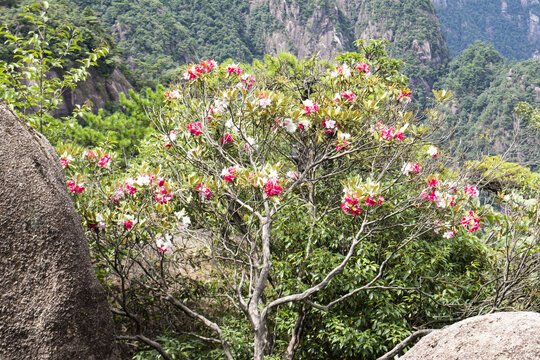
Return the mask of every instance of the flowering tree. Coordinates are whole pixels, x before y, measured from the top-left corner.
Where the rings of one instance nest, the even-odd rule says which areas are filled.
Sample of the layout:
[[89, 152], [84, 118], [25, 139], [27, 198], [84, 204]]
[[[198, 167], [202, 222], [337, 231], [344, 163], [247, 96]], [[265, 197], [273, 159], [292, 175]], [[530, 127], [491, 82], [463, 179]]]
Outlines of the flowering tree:
[[[211, 60], [187, 67], [182, 83], [166, 93], [166, 104], [154, 112], [155, 122], [164, 134], [147, 148], [145, 164], [134, 166], [127, 176], [113, 172], [111, 153], [101, 148], [87, 152], [71, 147], [60, 149], [65, 166], [75, 172], [68, 185], [86, 219], [102, 279], [121, 289], [116, 296], [117, 314], [133, 319], [138, 329], [144, 326], [127, 294], [135, 287], [200, 323], [188, 333], [205, 342], [220, 344], [227, 359], [239, 358], [246, 350], [237, 348], [235, 336], [251, 335], [253, 359], [276, 355], [291, 360], [299, 349], [310, 312], [324, 313], [370, 290], [408, 290], [387, 275], [390, 268], [399, 265], [399, 254], [413, 250], [414, 243], [431, 239], [444, 242], [458, 234], [472, 234], [483, 224], [475, 185], [467, 183], [465, 175], [450, 168], [430, 136], [441, 120], [437, 112], [429, 109], [421, 119], [406, 108], [412, 96], [397, 62], [387, 59], [379, 42], [363, 47], [361, 53], [341, 56], [339, 66], [310, 60], [297, 64], [292, 58], [268, 58], [265, 64], [257, 63], [250, 69], [233, 64], [220, 66]], [[218, 284], [218, 289], [199, 289], [200, 295], [189, 294], [182, 284], [195, 278], [193, 262], [208, 259], [199, 269]], [[231, 325], [225, 315], [215, 310], [221, 306], [233, 307], [246, 319], [243, 325]], [[434, 92], [439, 101], [449, 100], [449, 92]], [[106, 199], [107, 207], [99, 209], [97, 198]], [[119, 276], [108, 281], [110, 268]], [[102, 181], [89, 181], [103, 173]], [[234, 335], [235, 326], [245, 335]], [[151, 344], [144, 336], [135, 339]]]

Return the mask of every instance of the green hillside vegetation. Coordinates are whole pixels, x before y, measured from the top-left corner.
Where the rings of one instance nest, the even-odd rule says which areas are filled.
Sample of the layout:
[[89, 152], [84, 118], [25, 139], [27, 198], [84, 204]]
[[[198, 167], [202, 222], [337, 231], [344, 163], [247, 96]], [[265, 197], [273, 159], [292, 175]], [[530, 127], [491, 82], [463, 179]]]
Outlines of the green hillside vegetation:
[[447, 73], [435, 84], [436, 88], [452, 89], [456, 97], [452, 113], [448, 114], [448, 129], [456, 128], [451, 140], [457, 144], [456, 149], [470, 158], [478, 158], [484, 155], [503, 154], [513, 143], [511, 159], [534, 167], [538, 166], [538, 155], [539, 145], [536, 128], [526, 118], [522, 119], [514, 110], [521, 101], [537, 108], [540, 101], [540, 60], [532, 59], [517, 62], [505, 60], [492, 45], [477, 41], [450, 62]]
[[534, 52], [538, 52], [540, 47], [540, 36], [536, 34], [536, 41], [528, 37], [528, 21], [531, 13], [540, 16], [540, 3], [533, 1], [519, 1], [515, 0], [505, 1], [506, 9], [503, 14], [501, 0], [446, 0], [435, 2], [440, 3], [437, 7], [437, 13], [444, 32], [451, 55], [455, 57], [476, 40], [480, 40], [492, 44], [505, 58], [521, 60], [531, 58]]

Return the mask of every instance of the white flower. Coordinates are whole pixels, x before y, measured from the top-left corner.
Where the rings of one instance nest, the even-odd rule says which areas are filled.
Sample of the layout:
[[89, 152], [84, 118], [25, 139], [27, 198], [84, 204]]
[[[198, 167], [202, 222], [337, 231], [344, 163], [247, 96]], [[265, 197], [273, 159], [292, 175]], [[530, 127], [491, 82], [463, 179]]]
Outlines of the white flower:
[[438, 149], [434, 146], [430, 146], [428, 150], [427, 149], [427, 154], [431, 156], [431, 157], [435, 157], [438, 153]]
[[347, 133], [339, 132], [338, 135], [338, 139], [343, 140], [349, 140], [351, 136], [351, 135]]
[[216, 99], [214, 103], [214, 112], [219, 113], [223, 113], [227, 108], [229, 104], [228, 100], [224, 99]]
[[136, 181], [134, 182], [139, 186], [146, 186], [150, 184], [150, 176], [146, 175], [139, 175]]
[[325, 122], [325, 126], [327, 129], [331, 129], [335, 128], [336, 122], [337, 121], [331, 120], [326, 120]]
[[184, 216], [182, 219], [182, 228], [184, 229], [188, 228], [191, 223], [191, 221], [189, 217], [188, 216]]
[[449, 230], [447, 231], [443, 234], [443, 238], [449, 239], [449, 238], [453, 237], [456, 233], [456, 231]]
[[299, 127], [301, 126], [305, 129], [307, 129], [310, 125], [310, 121], [307, 119], [301, 119], [299, 122]]
[[435, 193], [436, 199], [437, 197], [436, 204], [437, 206], [441, 208], [445, 208], [452, 205], [453, 198], [450, 194], [446, 193], [442, 193], [438, 191], [436, 191]]
[[172, 244], [171, 239], [172, 241], [172, 235], [168, 234], [163, 237], [159, 238], [156, 240], [156, 244], [159, 252], [165, 252], [172, 248]]
[[333, 99], [334, 102], [339, 102], [337, 101], [341, 100], [341, 95], [338, 93], [336, 93]]
[[277, 179], [278, 177], [278, 172], [274, 169], [273, 169], [268, 173], [268, 177], [272, 179]]
[[168, 135], [169, 135], [169, 139], [172, 141], [176, 141], [177, 140], [177, 136], [176, 131], [172, 130]]
[[293, 133], [296, 131], [297, 125], [289, 118], [283, 119], [282, 126], [286, 128], [286, 129], [289, 133]]
[[260, 99], [259, 100], [259, 104], [262, 108], [266, 108], [267, 106], [271, 105], [271, 99], [267, 98], [262, 98]]
[[299, 173], [295, 171], [288, 171], [286, 174], [287, 177], [294, 180], [298, 180], [299, 176]]
[[246, 137], [246, 142], [244, 146], [245, 150], [248, 151], [255, 150], [257, 147], [256, 140], [251, 137]]
[[303, 105], [306, 107], [313, 107], [314, 104], [312, 100], [308, 99], [304, 100], [303, 101]]
[[413, 169], [412, 163], [408, 162], [409, 163], [404, 163], [401, 170], [402, 173], [407, 176]]

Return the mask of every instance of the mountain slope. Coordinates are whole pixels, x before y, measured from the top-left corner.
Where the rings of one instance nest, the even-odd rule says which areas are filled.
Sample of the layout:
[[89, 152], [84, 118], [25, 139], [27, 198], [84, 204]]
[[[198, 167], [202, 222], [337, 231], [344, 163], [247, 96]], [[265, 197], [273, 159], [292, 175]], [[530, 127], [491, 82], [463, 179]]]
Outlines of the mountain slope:
[[540, 58], [540, 0], [433, 0], [452, 56], [459, 55], [465, 48], [476, 40], [480, 40], [493, 44], [498, 51], [505, 57], [509, 59], [525, 59], [533, 57]]
[[249, 62], [264, 55], [287, 51], [301, 58], [317, 53], [324, 59], [331, 59], [339, 52], [353, 50], [352, 42], [358, 38], [387, 37], [391, 42], [389, 49], [392, 56], [404, 59], [408, 65], [407, 73], [414, 75], [417, 84], [428, 90], [441, 66], [449, 60], [448, 51], [437, 20], [434, 7], [430, 0], [413, 0], [396, 2], [392, 0], [349, 1], [339, 0], [210, 0], [202, 2], [191, 0], [180, 1], [144, 0], [105, 0], [98, 2], [86, 0], [71, 0], [81, 7], [90, 6], [105, 24], [112, 29], [131, 64], [138, 67], [149, 77], [154, 72], [162, 74], [182, 64], [210, 57], [220, 62], [230, 57], [236, 61]]

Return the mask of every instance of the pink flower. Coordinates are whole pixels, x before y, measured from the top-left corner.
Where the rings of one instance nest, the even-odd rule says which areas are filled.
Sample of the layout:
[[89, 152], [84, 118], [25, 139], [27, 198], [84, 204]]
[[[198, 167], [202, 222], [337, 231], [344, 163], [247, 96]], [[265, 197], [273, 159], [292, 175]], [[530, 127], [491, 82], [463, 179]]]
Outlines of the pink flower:
[[123, 186], [121, 186], [116, 190], [115, 194], [111, 198], [114, 202], [118, 202], [125, 194]]
[[475, 215], [473, 211], [469, 211], [469, 212], [466, 216], [461, 219], [460, 223], [466, 228], [468, 228], [468, 231], [471, 232], [478, 230], [480, 221], [479, 220]]
[[299, 178], [299, 173], [295, 171], [288, 171], [286, 174], [287, 177], [293, 180], [298, 180]]
[[226, 182], [230, 183], [234, 181], [236, 172], [238, 169], [238, 167], [234, 166], [233, 167], [225, 168], [223, 169], [221, 174]]
[[355, 69], [356, 69], [367, 74], [370, 72], [370, 68], [369, 65], [363, 62], [360, 62], [355, 65]]
[[329, 120], [327, 117], [325, 120], [322, 120], [322, 123], [325, 129], [325, 132], [328, 133], [333, 133], [338, 126], [339, 128], [339, 124], [335, 123], [337, 122], [333, 120]]
[[479, 195], [478, 191], [476, 187], [471, 185], [467, 185], [464, 190], [467, 195], [468, 195], [472, 198], [477, 198]]
[[70, 180], [71, 181], [68, 181], [67, 185], [70, 190], [71, 193], [81, 193], [86, 189], [82, 186], [77, 185], [74, 181]]
[[265, 185], [265, 192], [268, 197], [271, 197], [275, 195], [280, 195], [283, 190], [283, 189], [279, 184], [278, 179], [273, 178], [269, 178]]
[[352, 195], [347, 193], [344, 197], [340, 206], [345, 213], [350, 213], [354, 216], [359, 216], [362, 210], [358, 205], [358, 199], [354, 194]]
[[220, 143], [222, 146], [228, 143], [233, 142], [233, 139], [231, 135], [227, 133], [227, 134], [224, 135], [220, 141]]
[[342, 143], [336, 145], [336, 151], [339, 152], [343, 151], [344, 149], [349, 148], [350, 143], [346, 140], [342, 140]]
[[180, 98], [180, 91], [177, 89], [174, 90], [170, 92], [165, 92], [164, 94], [167, 100], [175, 99]]
[[63, 158], [60, 160], [63, 167], [69, 167], [69, 161], [67, 159]]
[[382, 205], [385, 200], [385, 198], [379, 195], [377, 203], [379, 206], [383, 206]]
[[199, 193], [199, 194], [202, 199], [207, 198], [205, 199], [210, 199], [212, 194], [211, 190], [205, 186], [201, 185], [203, 184], [198, 184], [196, 189]]
[[319, 109], [319, 108], [318, 104], [317, 104], [311, 100], [308, 99], [303, 101], [304, 109], [304, 110], [307, 115], [314, 113], [316, 113]]
[[191, 123], [187, 125], [187, 129], [191, 132], [192, 135], [197, 136], [201, 135], [202, 133], [202, 126], [200, 122], [194, 122], [196, 123]]
[[421, 168], [418, 162], [414, 163], [410, 162], [403, 164], [402, 168], [402, 172], [404, 175], [408, 175], [410, 172], [419, 173], [421, 170]]
[[399, 96], [399, 101], [404, 103], [406, 104], [410, 102], [411, 100], [412, 93], [411, 92], [409, 89], [404, 89], [406, 90], [402, 90]]
[[375, 200], [371, 197], [367, 197], [365, 202], [366, 204], [366, 205], [370, 206], [370, 207], [375, 205], [376, 204]]
[[404, 139], [403, 134], [403, 132], [399, 131], [392, 126], [388, 127], [381, 124], [383, 123], [379, 123], [376, 127], [378, 128], [382, 128], [381, 133], [381, 137], [386, 140], [396, 139], [400, 141]]
[[394, 134], [394, 138], [399, 139], [397, 140], [402, 141], [404, 139], [404, 135], [403, 132], [399, 131], [396, 131]]
[[232, 74], [241, 75], [242, 71], [242, 70], [238, 65], [234, 64], [231, 64], [227, 66], [227, 74]]
[[213, 60], [209, 59], [205, 61], [204, 61], [197, 65], [192, 65], [191, 67], [187, 68], [183, 75], [185, 80], [192, 80], [197, 78], [203, 75], [204, 74], [209, 73], [211, 72], [213, 68], [217, 66], [216, 62]]
[[256, 80], [254, 76], [249, 74], [245, 74], [241, 76], [241, 83], [243, 83], [246, 87], [248, 91], [252, 85], [256, 83]]
[[349, 101], [354, 102], [357, 96], [351, 91], [348, 90], [348, 91], [343, 92], [339, 95], [343, 98], [347, 99]]
[[169, 192], [164, 188], [162, 188], [160, 193], [155, 194], [155, 201], [158, 203], [162, 204], [166, 204], [172, 200], [173, 194]]
[[90, 150], [89, 149], [85, 155], [87, 159], [87, 160], [91, 160], [95, 159], [95, 154]]
[[126, 230], [127, 230], [131, 229], [133, 225], [133, 221], [129, 220], [125, 221], [124, 222], [124, 226]]
[[103, 156], [98, 163], [98, 167], [99, 166], [103, 168], [108, 168], [110, 167], [110, 163], [111, 157], [107, 155]]
[[437, 199], [436, 191], [434, 190], [430, 193], [425, 192], [427, 191], [423, 191], [420, 196], [421, 199], [423, 199], [431, 201], [436, 201]]
[[430, 188], [436, 188], [438, 185], [439, 181], [437, 179], [433, 178], [431, 179], [429, 179], [427, 183]]

